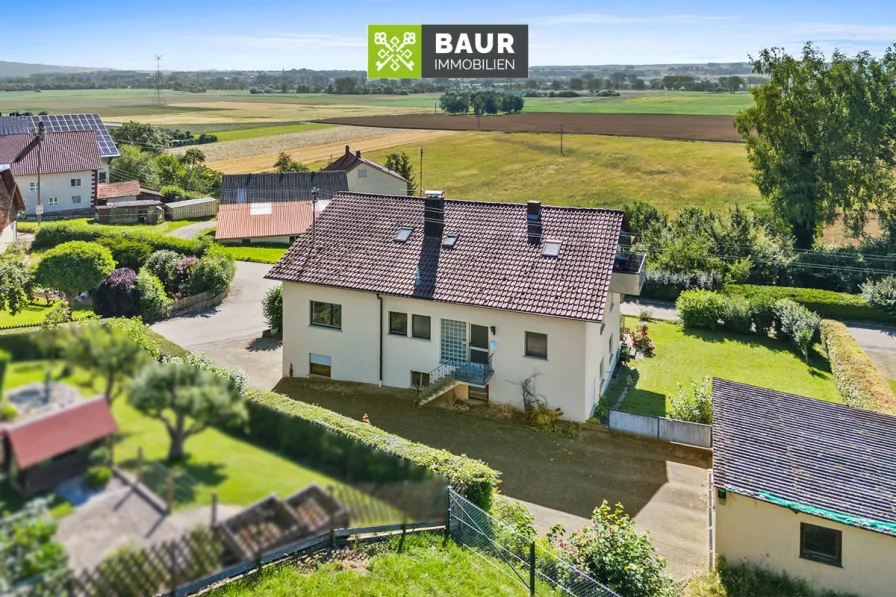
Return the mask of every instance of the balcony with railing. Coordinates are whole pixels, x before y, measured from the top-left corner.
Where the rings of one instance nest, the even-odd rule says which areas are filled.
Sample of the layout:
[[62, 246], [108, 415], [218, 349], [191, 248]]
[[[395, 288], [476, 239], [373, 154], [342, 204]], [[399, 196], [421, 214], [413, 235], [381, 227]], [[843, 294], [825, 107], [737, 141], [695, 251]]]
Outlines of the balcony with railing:
[[486, 386], [494, 372], [492, 365], [492, 354], [489, 354], [486, 363], [479, 363], [468, 361], [444, 361], [429, 373], [430, 378], [429, 380], [431, 386], [446, 378], [451, 378], [461, 382], [476, 386]]
[[634, 237], [627, 233], [621, 233], [616, 256], [614, 262], [609, 292], [631, 295], [640, 295], [646, 278], [646, 253], [634, 251]]

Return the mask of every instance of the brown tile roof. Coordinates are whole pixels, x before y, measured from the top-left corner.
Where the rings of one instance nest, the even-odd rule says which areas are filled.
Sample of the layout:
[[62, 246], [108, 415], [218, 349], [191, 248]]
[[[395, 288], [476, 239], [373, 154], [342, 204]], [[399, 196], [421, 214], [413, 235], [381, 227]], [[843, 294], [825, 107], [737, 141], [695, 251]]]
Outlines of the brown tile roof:
[[[47, 132], [41, 144], [41, 171], [45, 174], [99, 170], [102, 165], [95, 133], [91, 131], [74, 131], [72, 132]], [[14, 176], [37, 175], [38, 156], [36, 136], [28, 134], [0, 135], [0, 164], [9, 164]]]
[[221, 204], [217, 213], [216, 240], [231, 240], [247, 238], [259, 238], [277, 236], [296, 236], [308, 229], [312, 221], [312, 201], [287, 201], [285, 202], [229, 204]]
[[12, 222], [16, 220], [19, 212], [24, 211], [25, 207], [21, 192], [16, 183], [13, 175], [10, 169], [4, 167], [0, 172], [0, 231], [4, 230]]
[[124, 197], [137, 196], [141, 193], [139, 180], [128, 181], [115, 183], [101, 184], [97, 184], [97, 199], [111, 199]]
[[[624, 214], [618, 210], [559, 207], [542, 207], [543, 239], [559, 239], [563, 242], [558, 258], [542, 256], [543, 243], [531, 244], [527, 241], [527, 205], [521, 204], [444, 200], [444, 235], [460, 235], [453, 249], [442, 248], [442, 237], [424, 237], [424, 198], [346, 193], [337, 195], [317, 220], [317, 249], [311, 253], [309, 233], [301, 236], [267, 275], [274, 279], [551, 316], [597, 321], [602, 319]], [[404, 244], [393, 240], [400, 227], [413, 227], [413, 233]]]
[[113, 434], [118, 430], [105, 397], [98, 397], [36, 419], [6, 427], [6, 434], [19, 467], [23, 469]]
[[350, 149], [350, 145], [346, 145], [344, 154], [320, 171], [349, 171], [363, 164], [384, 172], [405, 181], [407, 180], [398, 173], [372, 161], [362, 157], [359, 149], [353, 154]]

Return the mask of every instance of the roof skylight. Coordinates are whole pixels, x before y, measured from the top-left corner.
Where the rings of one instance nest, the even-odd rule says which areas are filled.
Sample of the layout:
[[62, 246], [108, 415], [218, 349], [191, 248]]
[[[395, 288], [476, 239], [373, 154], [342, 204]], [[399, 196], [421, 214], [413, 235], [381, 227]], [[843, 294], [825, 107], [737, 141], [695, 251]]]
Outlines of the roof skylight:
[[458, 234], [447, 234], [441, 245], [445, 248], [454, 248], [459, 236]]
[[549, 239], [544, 242], [542, 253], [543, 256], [550, 257], [558, 257], [561, 249], [562, 241], [557, 239]]
[[402, 227], [396, 234], [393, 240], [396, 242], [402, 243], [406, 242], [409, 238], [413, 231], [413, 228], [409, 227]]

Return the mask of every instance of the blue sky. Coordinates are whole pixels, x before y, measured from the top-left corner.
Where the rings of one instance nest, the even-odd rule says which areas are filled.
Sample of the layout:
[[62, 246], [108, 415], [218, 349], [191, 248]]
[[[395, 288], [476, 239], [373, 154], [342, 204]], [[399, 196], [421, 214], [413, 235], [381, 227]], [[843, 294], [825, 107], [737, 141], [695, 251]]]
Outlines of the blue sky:
[[3, 12], [4, 34], [0, 60], [83, 66], [138, 69], [155, 68], [153, 54], [163, 54], [163, 68], [173, 70], [328, 68], [364, 69], [366, 65], [366, 28], [369, 23], [524, 23], [530, 25], [530, 65], [632, 64], [741, 61], [762, 48], [775, 45], [797, 52], [804, 41], [813, 40], [826, 51], [838, 48], [851, 54], [865, 48], [878, 55], [896, 39], [896, 2], [879, 0], [844, 2], [840, 0], [763, 0], [727, 2], [668, 2], [636, 0], [616, 4], [563, 0], [544, 2], [496, 0], [448, 0], [436, 2], [426, 0], [274, 1], [218, 1], [128, 0], [88, 2], [31, 0]]

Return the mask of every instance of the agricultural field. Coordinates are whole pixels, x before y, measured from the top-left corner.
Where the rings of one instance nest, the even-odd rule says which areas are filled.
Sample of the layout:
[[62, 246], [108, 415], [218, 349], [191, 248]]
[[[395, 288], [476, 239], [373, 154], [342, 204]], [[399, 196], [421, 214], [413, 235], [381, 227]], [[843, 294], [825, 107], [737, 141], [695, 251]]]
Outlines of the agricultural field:
[[704, 115], [725, 115], [732, 116], [753, 104], [752, 95], [746, 92], [732, 94], [728, 93], [719, 94], [700, 92], [648, 92], [624, 92], [618, 97], [543, 98], [526, 98], [524, 112], [590, 113], [635, 114]]
[[261, 127], [237, 129], [215, 132], [219, 142], [231, 141], [280, 135], [294, 133], [304, 132], [328, 128], [328, 125], [309, 123], [298, 123], [292, 124]]
[[[389, 151], [400, 150], [410, 154], [415, 172], [419, 172], [419, 148], [424, 147], [423, 187], [445, 189], [448, 197], [461, 199], [522, 202], [539, 199], [547, 204], [617, 208], [632, 200], [644, 200], [669, 213], [689, 205], [722, 210], [736, 202], [745, 205], [757, 204], [761, 197], [750, 179], [750, 167], [742, 144], [693, 142], [586, 135], [564, 135], [564, 155], [559, 154], [559, 134], [464, 132], [450, 136], [381, 149], [367, 148], [363, 142], [356, 145], [370, 159], [382, 163]], [[313, 169], [325, 165], [326, 161], [309, 164]]]

